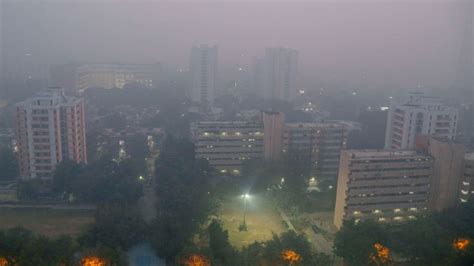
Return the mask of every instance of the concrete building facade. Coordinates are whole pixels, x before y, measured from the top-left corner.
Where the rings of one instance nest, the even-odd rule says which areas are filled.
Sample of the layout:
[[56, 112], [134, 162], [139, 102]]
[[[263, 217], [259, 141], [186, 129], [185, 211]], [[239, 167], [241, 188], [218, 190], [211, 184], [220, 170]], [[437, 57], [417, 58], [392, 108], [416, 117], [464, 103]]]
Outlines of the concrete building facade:
[[338, 176], [340, 155], [342, 150], [346, 148], [348, 131], [345, 125], [337, 122], [329, 122], [325, 123], [286, 123], [283, 136], [283, 154], [293, 151], [303, 155], [310, 159], [312, 167], [312, 171], [314, 175], [319, 181], [326, 180], [336, 181]]
[[460, 143], [428, 136], [417, 136], [416, 147], [433, 158], [433, 173], [430, 188], [429, 209], [433, 211], [439, 211], [456, 206], [459, 202], [459, 192], [462, 180], [464, 159], [466, 152], [464, 145]]
[[459, 199], [461, 203], [465, 203], [474, 199], [474, 183], [473, 185], [474, 179], [474, 153], [467, 153], [464, 158], [463, 173], [461, 184], [459, 192]]
[[271, 47], [266, 49], [264, 57], [256, 61], [256, 74], [255, 72], [256, 87], [260, 94], [265, 99], [273, 99], [289, 101], [297, 94], [297, 76], [298, 54], [297, 50], [279, 47]]
[[213, 105], [216, 89], [218, 54], [218, 48], [214, 45], [200, 45], [192, 48], [191, 50], [190, 63], [191, 85], [189, 98], [194, 102], [206, 106], [211, 106]]
[[37, 178], [50, 179], [57, 163], [67, 159], [80, 163], [87, 163], [84, 104], [82, 99], [73, 97], [69, 97], [65, 95], [63, 90], [58, 88], [50, 88], [49, 90], [41, 94], [36, 97], [30, 98], [16, 105], [16, 136], [17, 140], [20, 171], [20, 178], [25, 179]]
[[236, 175], [240, 174], [243, 163], [248, 160], [263, 158], [263, 141], [264, 136], [262, 126], [260, 122], [248, 121], [212, 121], [210, 122], [199, 122], [192, 125], [192, 134], [196, 149], [196, 157], [199, 158], [207, 159], [212, 166], [222, 173], [227, 173]]
[[272, 161], [276, 161], [281, 159], [283, 148], [283, 142], [282, 142], [284, 130], [284, 115], [279, 112], [262, 112], [263, 129], [265, 138], [264, 139], [264, 156], [265, 160]]
[[160, 64], [128, 64], [106, 63], [88, 63], [86, 64], [70, 64], [53, 67], [50, 72], [50, 83], [55, 86], [59, 86], [69, 90], [84, 91], [91, 87], [101, 87], [106, 89], [119, 88], [123, 88], [126, 84], [133, 83], [138, 83], [147, 88], [151, 88], [154, 86], [154, 82], [160, 70]]
[[334, 224], [340, 229], [344, 220], [355, 219], [355, 221], [370, 219], [381, 222], [395, 222], [413, 219], [420, 213], [426, 210], [428, 206], [432, 168], [432, 161], [431, 157], [409, 150], [345, 150], [341, 154], [334, 219]]
[[415, 146], [415, 139], [416, 135], [427, 135], [454, 140], [457, 132], [458, 114], [458, 110], [454, 108], [445, 105], [439, 98], [429, 97], [419, 93], [412, 93], [406, 101], [392, 105], [389, 111], [387, 122], [385, 144], [385, 149], [413, 149]]

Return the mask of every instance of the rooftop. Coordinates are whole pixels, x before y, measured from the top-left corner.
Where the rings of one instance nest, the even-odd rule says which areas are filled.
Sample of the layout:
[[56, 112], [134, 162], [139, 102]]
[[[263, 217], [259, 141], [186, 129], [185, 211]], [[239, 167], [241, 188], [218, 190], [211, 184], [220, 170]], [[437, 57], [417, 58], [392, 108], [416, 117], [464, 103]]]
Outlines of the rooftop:
[[369, 149], [365, 150], [346, 150], [345, 152], [351, 155], [356, 158], [365, 158], [369, 159], [377, 158], [404, 157], [424, 157], [424, 155], [420, 154], [414, 150], [384, 150]]

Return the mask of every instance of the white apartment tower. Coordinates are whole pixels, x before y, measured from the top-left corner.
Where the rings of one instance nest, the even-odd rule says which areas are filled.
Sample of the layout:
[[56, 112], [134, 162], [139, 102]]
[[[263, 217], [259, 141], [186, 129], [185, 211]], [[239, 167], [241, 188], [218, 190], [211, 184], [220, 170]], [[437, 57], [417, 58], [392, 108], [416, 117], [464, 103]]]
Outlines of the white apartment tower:
[[217, 61], [218, 51], [217, 46], [204, 45], [200, 45], [192, 48], [191, 52], [190, 63], [191, 85], [190, 98], [193, 102], [198, 103], [204, 106], [212, 106], [216, 89], [217, 67]]
[[458, 110], [454, 108], [447, 106], [438, 98], [425, 96], [420, 93], [411, 93], [408, 99], [401, 103], [397, 103], [392, 105], [388, 114], [387, 123], [385, 145], [385, 149], [411, 149], [415, 147], [415, 139], [416, 135], [426, 135], [433, 136], [449, 140], [455, 140], [458, 117]]
[[84, 103], [82, 99], [73, 97], [69, 97], [65, 95], [63, 90], [59, 88], [51, 88], [36, 97], [30, 98], [16, 105], [16, 134], [19, 151], [20, 178], [25, 179], [37, 178], [46, 179], [51, 179], [56, 164], [66, 159], [81, 163], [87, 163], [86, 148]]
[[256, 86], [261, 95], [265, 99], [275, 99], [289, 101], [293, 98], [297, 90], [297, 75], [298, 53], [296, 50], [278, 47], [266, 48], [265, 56], [257, 61]]

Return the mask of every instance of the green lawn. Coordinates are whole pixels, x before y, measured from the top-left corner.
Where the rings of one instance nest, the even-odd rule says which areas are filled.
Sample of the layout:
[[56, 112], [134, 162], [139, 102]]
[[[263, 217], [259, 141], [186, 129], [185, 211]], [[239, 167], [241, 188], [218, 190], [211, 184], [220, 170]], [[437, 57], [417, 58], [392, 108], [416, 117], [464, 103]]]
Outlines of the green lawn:
[[232, 245], [239, 249], [256, 241], [264, 241], [269, 239], [272, 237], [272, 233], [279, 234], [287, 230], [283, 223], [283, 222], [278, 213], [271, 204], [262, 197], [254, 194], [247, 202], [246, 222], [248, 231], [239, 231], [239, 225], [243, 222], [244, 202], [241, 197], [227, 197], [221, 205], [221, 210], [218, 216], [225, 230], [228, 230], [229, 234], [229, 239]]
[[20, 226], [38, 233], [51, 237], [56, 237], [62, 235], [76, 235], [85, 229], [90, 224], [94, 222], [93, 211], [79, 210], [59, 210], [51, 209], [29, 208], [1, 208], [0, 210], [0, 229], [6, 229]]

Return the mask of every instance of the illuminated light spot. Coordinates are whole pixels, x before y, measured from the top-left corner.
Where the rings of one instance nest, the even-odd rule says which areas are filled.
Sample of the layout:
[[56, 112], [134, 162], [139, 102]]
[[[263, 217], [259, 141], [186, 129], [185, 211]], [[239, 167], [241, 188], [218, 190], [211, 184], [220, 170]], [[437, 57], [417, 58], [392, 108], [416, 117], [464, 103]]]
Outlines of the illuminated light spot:
[[459, 239], [455, 239], [453, 243], [453, 247], [458, 250], [465, 251], [469, 245], [471, 240], [463, 238], [457, 238]]
[[390, 250], [386, 247], [379, 243], [375, 243], [374, 246], [375, 254], [370, 255], [369, 258], [373, 261], [378, 265], [388, 263], [390, 260]]
[[183, 259], [180, 261], [182, 265], [187, 266], [209, 266], [211, 265], [209, 259], [202, 255], [198, 254], [192, 254], [187, 257]]
[[0, 257], [0, 266], [8, 266], [9, 264], [6, 258], [2, 257]]
[[106, 260], [102, 259], [98, 257], [84, 257], [81, 262], [82, 266], [106, 266], [107, 264]]
[[300, 262], [302, 258], [301, 257], [299, 254], [292, 250], [284, 250], [283, 252], [282, 250], [281, 257], [282, 259], [287, 262], [291, 265], [293, 265]]

